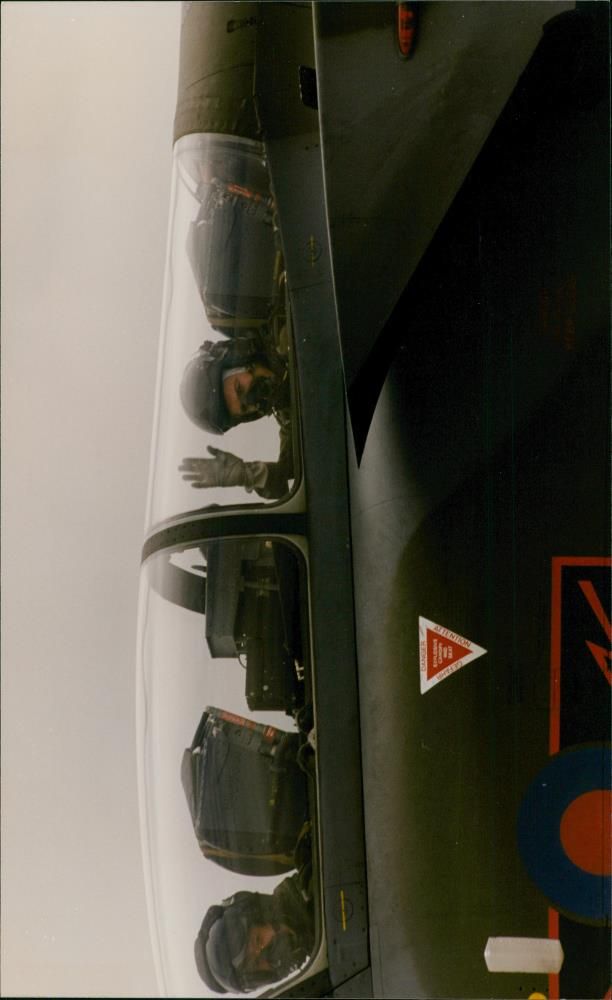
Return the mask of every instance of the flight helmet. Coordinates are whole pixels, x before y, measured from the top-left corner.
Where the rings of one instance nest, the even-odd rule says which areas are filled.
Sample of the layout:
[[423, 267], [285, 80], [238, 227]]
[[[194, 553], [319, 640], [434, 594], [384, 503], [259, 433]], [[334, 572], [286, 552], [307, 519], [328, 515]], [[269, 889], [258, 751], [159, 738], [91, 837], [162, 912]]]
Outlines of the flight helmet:
[[230, 428], [232, 421], [225, 405], [223, 393], [223, 371], [226, 366], [226, 358], [223, 350], [215, 350], [216, 345], [205, 343], [189, 361], [184, 371], [180, 387], [180, 396], [183, 407], [190, 419], [200, 428], [214, 434], [223, 434]]
[[[295, 935], [285, 927], [279, 925], [279, 915], [272, 896], [250, 892], [238, 892], [220, 905], [209, 907], [195, 942], [194, 950], [196, 965], [200, 976], [209, 988], [218, 993], [235, 992], [246, 993], [281, 980], [300, 967], [308, 956], [306, 951], [298, 945]], [[245, 962], [250, 929], [257, 924], [262, 925], [271, 924], [276, 930], [274, 939], [260, 954], [271, 968], [260, 970], [249, 969]]]

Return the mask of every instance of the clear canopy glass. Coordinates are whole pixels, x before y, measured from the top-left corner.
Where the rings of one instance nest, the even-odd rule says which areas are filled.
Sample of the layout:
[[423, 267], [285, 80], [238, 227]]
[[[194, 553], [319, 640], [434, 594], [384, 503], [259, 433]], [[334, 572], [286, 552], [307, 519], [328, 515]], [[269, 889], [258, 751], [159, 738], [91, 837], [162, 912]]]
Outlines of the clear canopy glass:
[[228, 136], [195, 134], [182, 137], [175, 146], [168, 248], [147, 522], [147, 529], [168, 518], [211, 505], [249, 504], [278, 501], [295, 486], [298, 460], [291, 342], [286, 307], [284, 264], [263, 148], [260, 143]]
[[[286, 915], [285, 924], [300, 928], [294, 935], [294, 971], [306, 968], [321, 946], [316, 839], [316, 795], [306, 564], [296, 547], [274, 537], [217, 539], [181, 550], [159, 552], [142, 566], [138, 678], [138, 755], [145, 872], [159, 982], [166, 995], [212, 996], [198, 973], [193, 946], [207, 911], [240, 892], [281, 896], [290, 882], [304, 888], [303, 911]], [[250, 996], [272, 988], [272, 982], [259, 983], [246, 979]], [[245, 995], [242, 989], [228, 991], [229, 995]], [[241, 959], [236, 971], [245, 972]]]

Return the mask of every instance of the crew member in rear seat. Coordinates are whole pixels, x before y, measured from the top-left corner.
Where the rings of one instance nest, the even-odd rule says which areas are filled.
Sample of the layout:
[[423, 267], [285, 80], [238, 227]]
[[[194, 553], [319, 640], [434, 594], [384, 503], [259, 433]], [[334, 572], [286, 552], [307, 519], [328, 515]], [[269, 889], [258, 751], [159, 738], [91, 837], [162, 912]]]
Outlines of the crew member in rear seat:
[[261, 333], [253, 332], [225, 341], [205, 342], [185, 368], [180, 389], [181, 400], [186, 413], [195, 424], [210, 433], [223, 434], [232, 427], [268, 415], [274, 415], [280, 427], [280, 454], [277, 462], [245, 461], [228, 452], [208, 446], [209, 458], [186, 457], [179, 468], [183, 479], [196, 488], [241, 486], [267, 499], [277, 499], [288, 493], [288, 482], [293, 476], [290, 391], [287, 357], [269, 344]]
[[310, 832], [298, 842], [296, 853], [297, 872], [280, 883], [271, 895], [245, 891], [239, 892], [208, 910], [195, 942], [195, 959], [199, 974], [208, 987], [217, 993], [234, 992], [246, 993], [281, 980], [300, 969], [311, 955], [314, 947], [314, 924]]

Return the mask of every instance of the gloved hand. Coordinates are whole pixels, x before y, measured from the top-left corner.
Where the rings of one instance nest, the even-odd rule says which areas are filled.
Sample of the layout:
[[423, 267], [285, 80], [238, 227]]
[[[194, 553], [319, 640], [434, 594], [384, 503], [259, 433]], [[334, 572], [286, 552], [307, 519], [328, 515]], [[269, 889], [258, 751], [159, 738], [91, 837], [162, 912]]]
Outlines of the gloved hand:
[[197, 489], [224, 486], [244, 486], [246, 476], [245, 463], [235, 455], [208, 445], [208, 451], [212, 458], [196, 458], [190, 457], [184, 458], [179, 470], [183, 473], [182, 477], [185, 481], [190, 482], [192, 487]]
[[212, 458], [198, 458], [190, 457], [184, 458], [179, 468], [183, 479], [197, 489], [219, 487], [243, 486], [249, 491], [256, 487], [263, 487], [267, 478], [267, 468], [263, 462], [246, 462], [230, 453], [208, 445], [207, 449]]

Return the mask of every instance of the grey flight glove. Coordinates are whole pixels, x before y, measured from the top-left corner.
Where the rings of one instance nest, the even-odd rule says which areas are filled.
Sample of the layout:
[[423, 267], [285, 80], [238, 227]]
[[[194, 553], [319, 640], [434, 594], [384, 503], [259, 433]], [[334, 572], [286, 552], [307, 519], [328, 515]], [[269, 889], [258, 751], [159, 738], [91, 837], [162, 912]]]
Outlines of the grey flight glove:
[[200, 489], [205, 488], [243, 486], [249, 492], [255, 489], [264, 487], [268, 476], [268, 470], [266, 464], [260, 461], [245, 462], [235, 455], [208, 445], [207, 449], [212, 458], [203, 458], [185, 457], [179, 467], [183, 480], [190, 483], [193, 488]]

